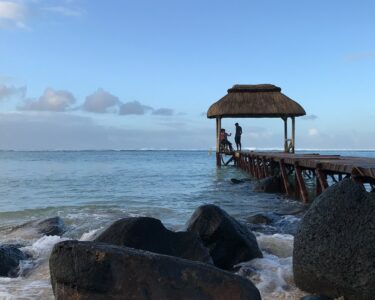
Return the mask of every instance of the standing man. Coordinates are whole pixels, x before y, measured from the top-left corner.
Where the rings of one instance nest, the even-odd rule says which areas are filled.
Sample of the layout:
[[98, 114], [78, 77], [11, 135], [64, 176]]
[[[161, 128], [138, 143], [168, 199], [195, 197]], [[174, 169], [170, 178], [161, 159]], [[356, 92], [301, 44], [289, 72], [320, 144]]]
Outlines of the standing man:
[[241, 125], [240, 127], [238, 123], [235, 123], [236, 128], [235, 139], [235, 140], [237, 151], [240, 150], [241, 152], [241, 140], [242, 130]]

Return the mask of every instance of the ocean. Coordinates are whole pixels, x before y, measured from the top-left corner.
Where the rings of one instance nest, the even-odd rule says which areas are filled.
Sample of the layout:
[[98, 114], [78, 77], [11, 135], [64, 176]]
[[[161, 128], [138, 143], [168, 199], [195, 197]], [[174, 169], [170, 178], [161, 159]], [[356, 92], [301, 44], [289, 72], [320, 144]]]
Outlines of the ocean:
[[[241, 184], [232, 184], [231, 178], [242, 179], [249, 177], [246, 173], [232, 166], [216, 168], [214, 154], [207, 151], [38, 151], [32, 152], [10, 151], [0, 151], [0, 244], [19, 244], [23, 250], [30, 255], [30, 259], [21, 262], [21, 276], [14, 278], [0, 277], [0, 299], [54, 299], [49, 279], [48, 258], [54, 243], [68, 239], [90, 240], [96, 233], [118, 219], [131, 216], [148, 216], [160, 219], [167, 228], [174, 230], [184, 230], [187, 221], [198, 206], [210, 203], [217, 205], [239, 220], [248, 224], [251, 216], [258, 213], [276, 213], [280, 218], [277, 224], [255, 229], [258, 242], [264, 254], [264, 258], [242, 263], [238, 273], [251, 279], [261, 292], [263, 299], [298, 299], [306, 294], [296, 288], [293, 282], [292, 265], [293, 236], [287, 229], [298, 223], [303, 213], [308, 207], [301, 202], [288, 198], [283, 195], [256, 193], [251, 190], [255, 182], [247, 181]], [[31, 220], [48, 218], [58, 216], [64, 220], [68, 231], [62, 236], [41, 236], [24, 227], [14, 233], [13, 228]], [[375, 151], [312, 151], [315, 153], [375, 157]]]

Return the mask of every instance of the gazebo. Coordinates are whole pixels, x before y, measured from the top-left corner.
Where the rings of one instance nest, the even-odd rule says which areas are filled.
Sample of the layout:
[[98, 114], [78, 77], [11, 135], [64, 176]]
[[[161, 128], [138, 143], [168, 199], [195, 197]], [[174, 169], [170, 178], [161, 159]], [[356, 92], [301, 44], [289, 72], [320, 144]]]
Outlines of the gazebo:
[[[295, 117], [306, 115], [306, 112], [300, 104], [281, 93], [281, 88], [271, 84], [260, 84], [258, 85], [235, 85], [227, 91], [227, 95], [211, 105], [207, 113], [207, 118], [216, 118], [216, 148], [217, 164], [221, 166], [220, 141], [221, 118], [281, 118], [284, 122], [284, 152], [294, 153], [295, 149]], [[292, 119], [292, 136], [288, 139], [288, 118]]]

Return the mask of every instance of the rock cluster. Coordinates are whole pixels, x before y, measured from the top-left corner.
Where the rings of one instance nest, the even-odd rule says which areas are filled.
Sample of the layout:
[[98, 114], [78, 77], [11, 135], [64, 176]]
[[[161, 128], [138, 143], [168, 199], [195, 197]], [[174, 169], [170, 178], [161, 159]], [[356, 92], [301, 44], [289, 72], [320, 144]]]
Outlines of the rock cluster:
[[257, 257], [262, 257], [254, 235], [246, 226], [242, 225], [218, 207], [213, 205], [199, 207], [190, 220], [187, 232], [173, 232], [165, 228], [159, 220], [152, 218], [127, 218], [116, 221], [103, 232], [92, 242], [65, 241], [55, 245], [50, 258], [51, 281], [56, 299], [224, 299], [239, 299], [256, 300], [261, 299], [259, 292], [251, 281], [222, 269], [231, 269], [234, 264]]

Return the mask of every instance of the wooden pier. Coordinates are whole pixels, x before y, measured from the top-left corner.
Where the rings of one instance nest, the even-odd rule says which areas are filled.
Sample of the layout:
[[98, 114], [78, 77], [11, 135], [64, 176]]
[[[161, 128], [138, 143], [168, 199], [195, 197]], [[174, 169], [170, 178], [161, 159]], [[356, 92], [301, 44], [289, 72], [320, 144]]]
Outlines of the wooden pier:
[[[230, 160], [233, 160], [236, 165], [247, 172], [253, 177], [260, 179], [271, 176], [275, 176], [280, 175], [284, 190], [287, 195], [301, 198], [305, 203], [309, 202], [308, 190], [306, 186], [306, 181], [314, 181], [315, 189], [315, 194], [318, 195], [329, 187], [329, 182], [334, 183], [348, 177], [359, 183], [365, 184], [369, 184], [372, 190], [375, 191], [375, 158], [354, 157], [335, 155], [303, 154], [299, 154], [279, 152], [265, 152], [242, 151], [238, 152], [225, 153], [231, 156]], [[294, 179], [293, 189], [290, 181]]]
[[[216, 166], [227, 165], [233, 161], [238, 166], [255, 178], [260, 179], [271, 176], [280, 176], [285, 193], [290, 196], [300, 198], [306, 203], [311, 199], [311, 186], [315, 189], [313, 196], [319, 195], [332, 184], [349, 177], [358, 183], [365, 184], [368, 189], [375, 193], [375, 158], [351, 157], [336, 155], [302, 154], [295, 154], [296, 141], [295, 137], [296, 117], [304, 116], [306, 112], [300, 104], [281, 93], [281, 88], [271, 84], [262, 84], [258, 85], [235, 85], [227, 91], [227, 95], [211, 105], [207, 113], [207, 118], [216, 119]], [[229, 144], [225, 135], [220, 132], [225, 130], [222, 126], [222, 118], [280, 118], [284, 123], [284, 152], [229, 151], [225, 146]], [[292, 127], [290, 136], [288, 132], [288, 122], [290, 118]], [[225, 162], [224, 157], [229, 155], [229, 159]]]

